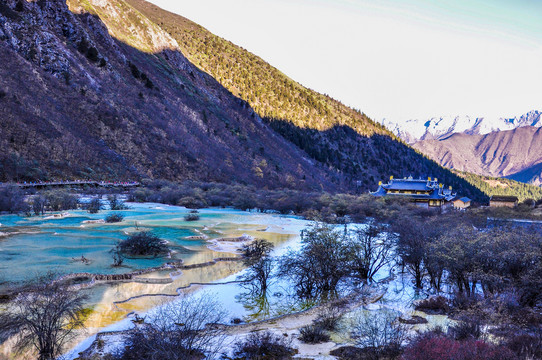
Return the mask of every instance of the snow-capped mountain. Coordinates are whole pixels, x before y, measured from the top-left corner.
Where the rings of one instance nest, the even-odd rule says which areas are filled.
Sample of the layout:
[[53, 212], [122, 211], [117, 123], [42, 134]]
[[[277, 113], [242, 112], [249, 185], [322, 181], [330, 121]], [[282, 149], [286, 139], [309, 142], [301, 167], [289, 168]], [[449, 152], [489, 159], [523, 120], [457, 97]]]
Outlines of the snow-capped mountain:
[[468, 116], [444, 117], [435, 117], [427, 120], [415, 119], [408, 120], [401, 122], [395, 122], [384, 119], [381, 123], [386, 127], [407, 142], [412, 144], [420, 140], [441, 140], [450, 136], [455, 133], [463, 133], [471, 135], [484, 135], [496, 131], [512, 130], [524, 126], [542, 127], [542, 111], [534, 110], [518, 117], [510, 118], [472, 117]]

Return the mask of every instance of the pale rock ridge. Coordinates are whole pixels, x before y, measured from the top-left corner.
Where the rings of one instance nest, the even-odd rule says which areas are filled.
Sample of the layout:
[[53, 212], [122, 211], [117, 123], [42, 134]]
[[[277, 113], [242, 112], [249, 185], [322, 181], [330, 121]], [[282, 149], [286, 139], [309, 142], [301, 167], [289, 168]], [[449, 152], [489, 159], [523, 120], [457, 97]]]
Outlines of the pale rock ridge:
[[99, 17], [106, 25], [111, 36], [124, 42], [140, 50], [148, 52], [157, 53], [166, 50], [179, 50], [178, 43], [171, 36], [132, 7], [123, 2], [112, 2], [108, 0], [88, 0], [88, 2], [83, 2], [76, 0], [68, 0], [67, 3], [71, 11], [78, 13], [88, 12]]
[[542, 127], [542, 111], [534, 110], [522, 115], [512, 118], [498, 117], [500, 118], [461, 116], [454, 116], [436, 117], [429, 119], [412, 119], [401, 122], [390, 121], [386, 119], [382, 120], [382, 124], [405, 141], [412, 144], [420, 140], [441, 140], [457, 133], [463, 133], [471, 135], [484, 135], [496, 131], [512, 130], [521, 127], [529, 126], [538, 127]]

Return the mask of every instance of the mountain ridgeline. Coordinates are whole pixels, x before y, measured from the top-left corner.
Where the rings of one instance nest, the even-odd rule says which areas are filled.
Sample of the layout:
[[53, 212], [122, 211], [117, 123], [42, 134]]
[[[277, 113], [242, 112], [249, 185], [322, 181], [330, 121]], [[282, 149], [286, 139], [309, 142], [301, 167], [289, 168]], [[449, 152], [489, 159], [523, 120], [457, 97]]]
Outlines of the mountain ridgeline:
[[[466, 116], [432, 118], [428, 120], [415, 119], [400, 123], [384, 122], [393, 132], [412, 145], [416, 149], [443, 166], [457, 171], [477, 174], [482, 177], [471, 183], [480, 184], [487, 180], [491, 182], [491, 178], [502, 177], [537, 186], [542, 185], [542, 112], [535, 110], [513, 118], [478, 118]], [[518, 195], [527, 193], [515, 186], [506, 188], [509, 193], [513, 189], [518, 189]], [[482, 185], [481, 189], [487, 188]]]
[[190, 179], [255, 185], [264, 188], [294, 188], [304, 190], [346, 191], [375, 189], [378, 181], [391, 176], [435, 176], [464, 194], [483, 201], [485, 195], [466, 181], [421, 155], [362, 113], [326, 96], [305, 88], [252, 54], [214, 35], [186, 19], [139, 0], [53, 0], [24, 1], [8, 0], [0, 4], [0, 109], [0, 181], [26, 181], [60, 178], [126, 179], [159, 178], [180, 181]]
[[491, 177], [504, 177], [523, 182], [531, 183], [538, 185], [542, 184], [542, 128], [530, 126], [516, 128], [512, 130], [491, 132], [484, 135], [471, 135], [460, 133], [454, 134], [442, 140], [425, 140], [414, 143], [414, 147], [442, 165], [459, 171], [468, 172]]

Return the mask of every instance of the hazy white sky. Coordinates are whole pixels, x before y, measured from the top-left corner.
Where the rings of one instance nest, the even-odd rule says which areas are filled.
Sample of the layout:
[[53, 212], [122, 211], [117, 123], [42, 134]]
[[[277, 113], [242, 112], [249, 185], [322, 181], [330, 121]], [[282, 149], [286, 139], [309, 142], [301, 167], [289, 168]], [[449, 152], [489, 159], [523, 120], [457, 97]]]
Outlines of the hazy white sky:
[[237, 44], [256, 54], [301, 84], [327, 94], [363, 111], [375, 120], [385, 118], [399, 120], [447, 115], [498, 116], [512, 117], [536, 109], [542, 109], [542, 0], [269, 0], [150, 0], [159, 6], [182, 15], [200, 24], [212, 32]]

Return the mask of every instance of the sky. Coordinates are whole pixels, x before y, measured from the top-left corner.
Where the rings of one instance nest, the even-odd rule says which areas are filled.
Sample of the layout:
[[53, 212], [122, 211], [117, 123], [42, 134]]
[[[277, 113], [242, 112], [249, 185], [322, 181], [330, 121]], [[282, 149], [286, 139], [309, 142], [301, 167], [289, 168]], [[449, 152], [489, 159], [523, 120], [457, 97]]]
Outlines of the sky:
[[515, 117], [532, 110], [542, 110], [542, 0], [149, 0], [159, 6], [189, 18], [215, 34], [247, 49], [305, 86], [333, 97], [364, 112], [378, 122], [384, 118], [392, 121], [461, 115], [496, 117]]

